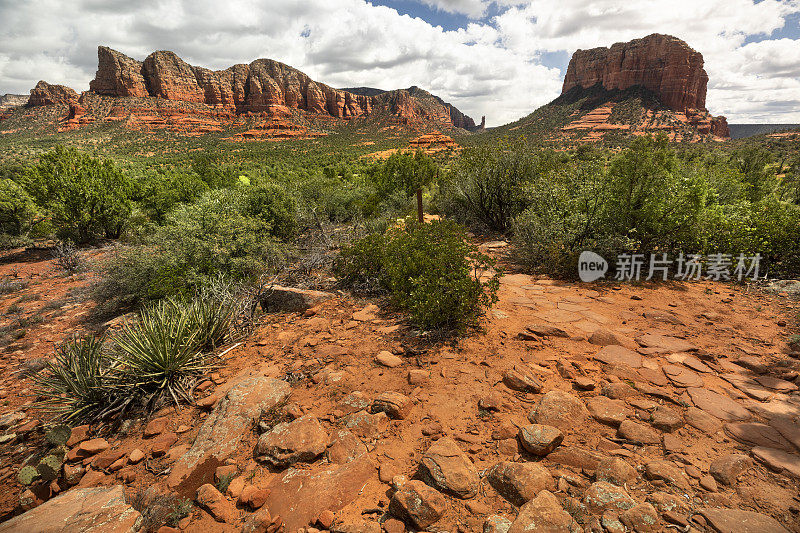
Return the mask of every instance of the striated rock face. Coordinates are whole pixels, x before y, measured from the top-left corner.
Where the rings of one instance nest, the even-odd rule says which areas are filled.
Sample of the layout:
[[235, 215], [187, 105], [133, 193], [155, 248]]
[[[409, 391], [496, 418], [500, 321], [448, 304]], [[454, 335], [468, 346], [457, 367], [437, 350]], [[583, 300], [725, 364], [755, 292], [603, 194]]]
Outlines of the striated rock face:
[[339, 90], [313, 80], [305, 74], [285, 64], [269, 59], [258, 59], [247, 65], [238, 64], [224, 70], [216, 71], [190, 65], [170, 51], [156, 51], [140, 62], [101, 45], [98, 49], [99, 64], [95, 79], [90, 84], [90, 90], [96, 94], [119, 97], [154, 97], [175, 101], [198, 103], [226, 108], [237, 114], [251, 112], [287, 116], [295, 109], [310, 113], [340, 118], [350, 118], [370, 115], [377, 107], [406, 120], [429, 119], [447, 122], [458, 128], [475, 129], [474, 121], [451, 105], [416, 87], [405, 90], [386, 92], [376, 90], [367, 93]]
[[68, 104], [78, 102], [78, 94], [71, 88], [61, 85], [56, 85], [50, 84], [44, 81], [39, 81], [34, 89], [31, 90], [27, 105], [31, 107], [59, 104]]
[[603, 47], [576, 51], [571, 58], [565, 78], [562, 93], [565, 93], [574, 87], [588, 88], [598, 84], [609, 90], [623, 90], [636, 85], [644, 87], [656, 93], [664, 104], [673, 110], [704, 109], [708, 76], [703, 67], [703, 57], [682, 40], [667, 35], [654, 34], [625, 43], [617, 43], [608, 48]]
[[90, 81], [90, 90], [100, 95], [130, 97], [145, 97], [149, 96], [142, 73], [142, 64], [128, 56], [106, 47], [100, 46], [98, 50], [98, 69], [94, 80]]

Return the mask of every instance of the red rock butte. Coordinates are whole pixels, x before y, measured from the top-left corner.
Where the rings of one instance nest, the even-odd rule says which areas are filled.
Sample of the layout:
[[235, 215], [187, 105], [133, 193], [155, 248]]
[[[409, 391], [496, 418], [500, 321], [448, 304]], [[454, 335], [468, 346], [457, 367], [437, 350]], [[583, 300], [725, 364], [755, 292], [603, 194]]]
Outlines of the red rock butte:
[[[406, 119], [434, 118], [459, 128], [476, 129], [473, 119], [465, 115], [452, 106], [414, 87], [407, 90], [374, 91], [378, 94], [364, 94], [336, 89], [315, 81], [295, 68], [271, 59], [258, 59], [248, 64], [238, 64], [223, 70], [215, 71], [190, 65], [170, 51], [158, 51], [150, 54], [142, 63], [108, 47], [100, 46], [98, 50], [99, 65], [95, 77], [90, 83], [90, 91], [98, 95], [114, 97], [153, 97], [175, 101], [204, 104], [229, 110], [235, 114], [264, 112], [277, 115], [286, 115], [292, 109], [339, 118], [350, 118], [370, 115], [375, 110], [382, 109]], [[437, 101], [433, 109], [426, 109], [417, 102], [421, 92]]]
[[667, 35], [654, 34], [625, 43], [616, 43], [609, 48], [603, 47], [576, 51], [571, 58], [564, 81], [562, 93], [566, 93], [574, 87], [588, 88], [599, 84], [607, 90], [622, 90], [635, 86], [641, 86], [657, 94], [664, 105], [676, 111], [685, 111], [689, 109], [705, 109], [705, 105], [708, 76], [703, 67], [704, 63], [702, 55], [680, 39]]
[[600, 47], [587, 50], [577, 50], [570, 60], [563, 84], [562, 95], [577, 88], [586, 89], [598, 86], [610, 91], [617, 90], [622, 91], [634, 87], [642, 87], [653, 93], [666, 108], [686, 115], [689, 123], [700, 125], [700, 129], [721, 137], [729, 137], [729, 131], [725, 117], [711, 117], [705, 106], [708, 79], [702, 54], [694, 50], [685, 42], [673, 36], [658, 34], [651, 35], [627, 42], [614, 44], [610, 47]]

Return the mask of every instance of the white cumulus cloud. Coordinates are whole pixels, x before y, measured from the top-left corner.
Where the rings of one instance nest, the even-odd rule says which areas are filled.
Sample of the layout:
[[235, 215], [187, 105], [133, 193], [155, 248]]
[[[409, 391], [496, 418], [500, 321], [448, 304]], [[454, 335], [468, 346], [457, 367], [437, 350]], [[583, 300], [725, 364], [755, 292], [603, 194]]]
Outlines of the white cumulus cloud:
[[0, 1], [0, 92], [25, 93], [40, 79], [86, 91], [96, 68], [96, 46], [102, 43], [140, 60], [154, 50], [173, 50], [191, 64], [221, 69], [264, 56], [290, 64], [320, 81], [337, 87], [366, 86], [390, 89], [419, 85], [450, 102], [477, 120], [485, 114], [489, 125], [498, 125], [520, 118], [559, 95], [563, 65], [552, 63], [553, 52], [567, 58], [575, 49], [604, 46], [657, 32], [677, 35], [704, 55], [710, 78], [707, 107], [714, 113], [728, 113], [730, 121], [800, 122], [800, 56], [799, 37], [770, 39], [773, 32], [784, 27], [788, 15], [800, 12], [800, 0], [677, 0], [669, 3], [651, 0], [537, 0], [533, 2], [474, 0], [416, 0], [432, 9], [466, 15], [472, 22], [451, 32], [422, 19], [362, 0], [230, 0], [223, 6], [216, 0], [74, 0], [31, 0], [24, 2]]

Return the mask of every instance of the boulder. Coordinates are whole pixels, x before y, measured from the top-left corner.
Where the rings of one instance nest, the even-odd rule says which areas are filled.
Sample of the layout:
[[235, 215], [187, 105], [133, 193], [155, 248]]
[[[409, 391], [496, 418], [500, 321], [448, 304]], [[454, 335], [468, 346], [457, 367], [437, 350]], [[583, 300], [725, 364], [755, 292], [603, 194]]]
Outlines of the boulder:
[[536, 394], [541, 392], [542, 386], [540, 382], [529, 372], [522, 368], [515, 367], [514, 369], [508, 370], [503, 374], [503, 383], [509, 388], [516, 391]]
[[591, 397], [587, 402], [587, 407], [590, 414], [598, 421], [605, 424], [617, 427], [629, 417], [633, 415], [633, 412], [624, 401], [611, 399], [604, 396]]
[[255, 452], [258, 459], [269, 463], [274, 466], [282, 468], [298, 462], [312, 462], [325, 451], [329, 443], [329, 436], [317, 419], [310, 415], [306, 415], [293, 421], [280, 423], [259, 437]]
[[738, 509], [714, 508], [702, 508], [697, 510], [697, 513], [702, 516], [716, 533], [788, 533], [788, 530], [773, 518], [764, 514]]
[[661, 443], [661, 436], [657, 431], [646, 425], [630, 420], [625, 420], [620, 425], [617, 432], [618, 436], [634, 443], [647, 444], [653, 445]]
[[631, 531], [638, 533], [656, 533], [663, 530], [661, 526], [659, 516], [655, 508], [650, 503], [641, 503], [621, 513], [619, 517], [621, 522]]
[[725, 421], [732, 422], [749, 419], [751, 416], [750, 412], [738, 403], [730, 398], [714, 391], [708, 389], [689, 387], [687, 391], [692, 401], [696, 407], [717, 418]]
[[419, 480], [406, 481], [395, 493], [390, 501], [389, 508], [390, 514], [410, 523], [419, 530], [423, 530], [438, 521], [447, 509], [447, 503], [443, 495]]
[[392, 391], [381, 393], [373, 402], [370, 409], [372, 413], [385, 412], [391, 419], [405, 419], [408, 415], [413, 407], [413, 401], [409, 397], [397, 392]]
[[499, 462], [486, 472], [486, 479], [498, 493], [515, 506], [520, 506], [533, 499], [543, 490], [553, 489], [554, 484], [552, 476], [547, 469], [537, 463], [527, 462]]
[[213, 473], [237, 448], [246, 434], [253, 429], [255, 421], [262, 413], [274, 407], [287, 398], [291, 389], [287, 382], [261, 376], [244, 378], [231, 388], [216, 405], [203, 424], [191, 448], [177, 460], [167, 480], [168, 487], [185, 495], [194, 496], [194, 492], [202, 485], [213, 481]]
[[218, 491], [214, 485], [208, 484], [204, 484], [197, 490], [196, 500], [199, 506], [206, 510], [217, 522], [228, 523], [232, 523], [237, 515], [236, 510], [232, 504]]
[[272, 285], [271, 287], [259, 295], [257, 299], [260, 305], [265, 312], [296, 312], [305, 311], [314, 307], [327, 300], [336, 297], [332, 293], [288, 287], [276, 285]]
[[283, 521], [286, 531], [295, 531], [310, 524], [325, 510], [336, 512], [352, 502], [361, 492], [366, 484], [375, 477], [376, 469], [368, 455], [363, 455], [350, 462], [343, 464], [321, 466], [316, 465], [310, 469], [301, 469], [290, 468], [276, 478], [266, 487], [269, 491], [265, 505], [261, 510], [268, 509], [273, 517], [280, 517]]
[[559, 429], [552, 426], [537, 424], [532, 424], [526, 426], [520, 427], [518, 434], [519, 441], [524, 449], [531, 454], [539, 456], [544, 456], [550, 453], [562, 443], [564, 437], [562, 433]]
[[624, 460], [618, 457], [611, 457], [602, 460], [597, 467], [594, 478], [598, 481], [606, 481], [619, 486], [623, 486], [635, 483], [637, 475], [636, 470]]
[[632, 508], [636, 503], [623, 488], [604, 481], [597, 481], [590, 486], [584, 494], [584, 503], [591, 512], [596, 513], [601, 513], [607, 510], [611, 510], [619, 512]]
[[588, 412], [582, 401], [577, 396], [558, 390], [554, 390], [545, 394], [533, 408], [528, 415], [529, 421], [536, 424], [553, 426], [563, 431], [582, 426], [588, 419]]
[[709, 468], [709, 474], [713, 476], [718, 482], [724, 485], [732, 485], [736, 483], [738, 476], [747, 470], [752, 466], [753, 462], [748, 456], [741, 454], [729, 454], [719, 458], [712, 462]]
[[34, 532], [39, 533], [63, 533], [73, 531], [85, 533], [133, 533], [139, 531], [142, 520], [141, 514], [126, 503], [124, 491], [120, 484], [108, 487], [84, 488], [72, 489], [18, 516], [0, 524], [0, 533]]
[[556, 497], [550, 491], [544, 490], [539, 493], [537, 497], [522, 506], [516, 518], [507, 533], [531, 533], [536, 532], [559, 533], [576, 533], [582, 530], [569, 513], [564, 510]]
[[445, 493], [461, 499], [469, 499], [476, 496], [479, 488], [480, 481], [477, 471], [467, 455], [462, 451], [454, 440], [448, 437], [443, 437], [436, 441], [426, 452], [423, 456], [420, 465], [420, 474], [427, 483]]

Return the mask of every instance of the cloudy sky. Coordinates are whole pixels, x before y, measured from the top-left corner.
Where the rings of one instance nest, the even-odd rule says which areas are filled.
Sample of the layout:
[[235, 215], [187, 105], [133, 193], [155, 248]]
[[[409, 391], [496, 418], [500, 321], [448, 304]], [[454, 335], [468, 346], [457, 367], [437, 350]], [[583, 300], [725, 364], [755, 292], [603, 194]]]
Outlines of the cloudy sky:
[[26, 93], [40, 79], [68, 85], [79, 91], [86, 90], [96, 68], [96, 46], [102, 43], [140, 60], [156, 49], [173, 50], [190, 63], [217, 69], [263, 57], [281, 60], [334, 87], [367, 86], [389, 89], [420, 85], [477, 119], [486, 114], [488, 125], [499, 125], [521, 117], [558, 96], [569, 57], [576, 49], [605, 46], [658, 32], [679, 36], [704, 55], [710, 79], [707, 106], [713, 114], [725, 114], [731, 122], [800, 122], [800, 0], [536, 0], [524, 3], [509, 0], [109, 0], [0, 0], [0, 93]]

